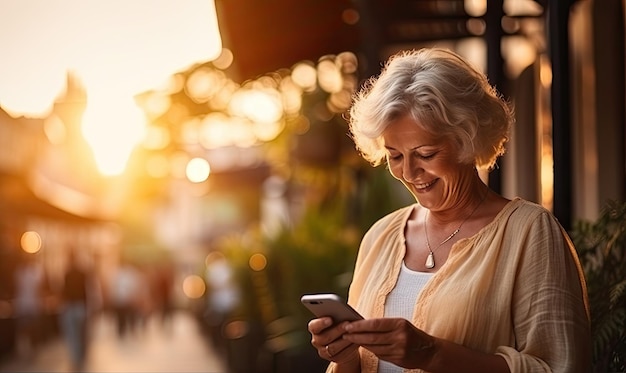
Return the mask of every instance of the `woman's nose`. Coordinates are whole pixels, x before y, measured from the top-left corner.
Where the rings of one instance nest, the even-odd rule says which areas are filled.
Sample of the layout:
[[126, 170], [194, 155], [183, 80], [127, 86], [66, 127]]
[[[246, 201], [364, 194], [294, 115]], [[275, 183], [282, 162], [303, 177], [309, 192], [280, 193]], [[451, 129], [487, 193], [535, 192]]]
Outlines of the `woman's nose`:
[[414, 180], [419, 173], [422, 169], [420, 165], [418, 160], [417, 160], [412, 157], [405, 157], [403, 161], [402, 170], [403, 178], [408, 181]]

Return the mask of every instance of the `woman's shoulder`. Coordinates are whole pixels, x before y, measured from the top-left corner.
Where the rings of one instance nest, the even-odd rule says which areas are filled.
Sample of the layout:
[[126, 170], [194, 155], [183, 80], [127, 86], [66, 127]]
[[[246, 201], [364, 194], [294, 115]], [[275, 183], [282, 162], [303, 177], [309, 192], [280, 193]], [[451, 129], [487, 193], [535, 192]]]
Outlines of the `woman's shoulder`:
[[559, 221], [549, 209], [535, 202], [516, 197], [509, 202], [502, 212], [502, 218], [508, 222], [507, 225], [511, 226], [515, 226], [519, 228], [523, 226], [531, 227], [540, 222], [556, 227], [560, 227], [561, 225]]
[[519, 218], [526, 219], [536, 217], [543, 214], [553, 215], [548, 209], [541, 205], [535, 202], [530, 201], [519, 197], [515, 197], [504, 207], [503, 212], [513, 218]]

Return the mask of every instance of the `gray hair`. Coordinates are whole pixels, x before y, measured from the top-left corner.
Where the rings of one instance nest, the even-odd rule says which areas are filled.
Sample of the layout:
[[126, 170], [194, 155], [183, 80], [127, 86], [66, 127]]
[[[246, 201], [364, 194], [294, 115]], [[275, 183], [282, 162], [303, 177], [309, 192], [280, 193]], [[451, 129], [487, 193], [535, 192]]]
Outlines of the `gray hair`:
[[355, 93], [348, 118], [350, 131], [357, 149], [366, 160], [376, 166], [385, 162], [387, 153], [382, 140], [382, 134], [390, 123], [407, 114], [424, 126], [425, 131], [451, 139], [459, 148], [459, 162], [474, 164], [478, 168], [492, 168], [497, 158], [505, 152], [504, 145], [509, 140], [509, 130], [514, 122], [513, 109], [489, 83], [486, 76], [454, 52], [443, 49], [433, 48], [399, 52], [388, 59], [380, 75], [367, 80], [361, 90]]

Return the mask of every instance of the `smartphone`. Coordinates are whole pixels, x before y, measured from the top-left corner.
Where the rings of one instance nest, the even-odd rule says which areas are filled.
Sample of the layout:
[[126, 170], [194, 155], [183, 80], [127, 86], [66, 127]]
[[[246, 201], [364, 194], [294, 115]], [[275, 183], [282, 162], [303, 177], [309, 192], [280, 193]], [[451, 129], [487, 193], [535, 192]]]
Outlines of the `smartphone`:
[[301, 301], [316, 317], [323, 317], [330, 316], [336, 324], [343, 321], [354, 321], [364, 319], [361, 315], [349, 305], [348, 305], [338, 294], [306, 294], [301, 297]]

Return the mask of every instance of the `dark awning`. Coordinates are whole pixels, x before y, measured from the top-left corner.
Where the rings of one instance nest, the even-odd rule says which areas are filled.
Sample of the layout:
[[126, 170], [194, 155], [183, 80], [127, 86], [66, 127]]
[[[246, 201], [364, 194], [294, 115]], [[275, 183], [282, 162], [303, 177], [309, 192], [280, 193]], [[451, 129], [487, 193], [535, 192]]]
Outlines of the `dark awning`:
[[13, 175], [0, 174], [0, 216], [4, 219], [11, 219], [29, 216], [78, 223], [91, 223], [102, 222], [105, 220], [92, 216], [83, 216], [77, 215], [59, 208], [44, 200], [36, 196], [28, 186], [27, 182], [21, 177]]

